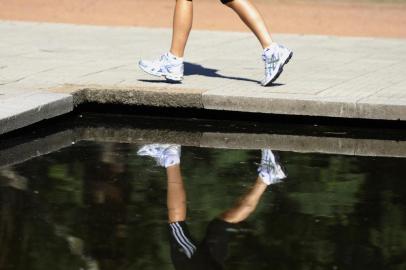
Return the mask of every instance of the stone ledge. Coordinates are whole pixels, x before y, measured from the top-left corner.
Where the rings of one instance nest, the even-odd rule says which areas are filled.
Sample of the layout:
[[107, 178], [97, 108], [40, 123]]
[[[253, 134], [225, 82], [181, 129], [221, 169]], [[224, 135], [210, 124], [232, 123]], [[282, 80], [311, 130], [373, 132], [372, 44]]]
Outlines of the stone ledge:
[[[44, 93], [37, 93], [25, 98], [30, 100], [21, 106], [22, 101], [10, 102], [6, 100], [1, 103], [2, 107], [2, 111], [0, 114], [0, 135], [17, 129], [22, 128], [40, 121], [62, 115], [71, 112], [73, 109], [73, 98], [69, 95]], [[44, 102], [43, 98], [44, 94], [46, 98]]]
[[282, 98], [233, 96], [217, 94], [218, 93], [204, 92], [203, 97], [204, 109], [237, 111], [276, 114], [331, 117], [357, 119], [392, 120], [406, 120], [406, 106], [397, 104], [382, 104], [354, 103], [351, 101], [340, 100], [316, 99]]
[[167, 87], [135, 86], [127, 86], [123, 87], [115, 86], [87, 85], [65, 85], [48, 90], [55, 93], [70, 93], [73, 97], [74, 106], [85, 103], [114, 104], [151, 106], [160, 107], [203, 108], [202, 97], [203, 90], [182, 88]]

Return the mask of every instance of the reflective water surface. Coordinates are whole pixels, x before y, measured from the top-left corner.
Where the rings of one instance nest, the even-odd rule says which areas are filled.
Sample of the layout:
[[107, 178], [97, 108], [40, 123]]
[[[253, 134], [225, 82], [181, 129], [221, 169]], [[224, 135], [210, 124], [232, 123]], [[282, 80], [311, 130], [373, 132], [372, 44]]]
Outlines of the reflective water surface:
[[[0, 169], [0, 269], [235, 269], [406, 269], [406, 158], [344, 156], [340, 155], [275, 151], [288, 177], [280, 183], [271, 185], [260, 192], [256, 191], [257, 168], [261, 158], [261, 151], [205, 148], [182, 145], [181, 169], [184, 185], [176, 192], [170, 191], [165, 170], [152, 159], [136, 155], [141, 144], [81, 141], [60, 150]], [[182, 190], [186, 196], [186, 220], [176, 235], [168, 224], [168, 213], [175, 211], [168, 198], [182, 196]], [[185, 250], [194, 247], [201, 250], [199, 258], [190, 263], [181, 261], [190, 257]], [[176, 251], [176, 241], [186, 248]], [[224, 222], [225, 216], [232, 219], [236, 222]]]

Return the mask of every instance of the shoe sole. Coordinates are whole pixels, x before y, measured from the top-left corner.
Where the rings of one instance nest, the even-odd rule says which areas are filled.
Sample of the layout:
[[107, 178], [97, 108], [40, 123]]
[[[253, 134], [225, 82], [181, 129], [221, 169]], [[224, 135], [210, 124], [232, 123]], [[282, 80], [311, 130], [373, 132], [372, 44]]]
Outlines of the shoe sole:
[[264, 86], [268, 86], [272, 84], [275, 80], [277, 80], [281, 73], [282, 73], [283, 69], [283, 67], [287, 64], [288, 64], [291, 59], [293, 55], [293, 51], [292, 53], [291, 51], [288, 57], [282, 65], [280, 66], [278, 71], [274, 78], [272, 78], [269, 82], [264, 85]]
[[140, 64], [138, 65], [141, 70], [150, 75], [152, 75], [158, 77], [164, 77], [167, 81], [174, 82], [178, 82], [182, 81], [183, 78], [181, 77], [174, 77], [170, 75], [166, 75], [162, 74], [154, 73], [147, 70], [142, 66]]

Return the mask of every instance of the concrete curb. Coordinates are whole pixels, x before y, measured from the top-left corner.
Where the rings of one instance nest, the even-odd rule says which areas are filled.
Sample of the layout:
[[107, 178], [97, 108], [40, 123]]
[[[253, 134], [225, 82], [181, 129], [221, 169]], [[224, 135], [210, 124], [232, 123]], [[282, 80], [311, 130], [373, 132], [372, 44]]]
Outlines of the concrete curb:
[[60, 87], [49, 89], [50, 92], [57, 93], [63, 93], [72, 95], [74, 106], [87, 103], [110, 104], [135, 105], [139, 105], [159, 107], [174, 107], [181, 108], [185, 107], [190, 108], [203, 108], [202, 99], [203, 90], [195, 89], [177, 89], [169, 86], [165, 87], [143, 87], [139, 86], [129, 87], [118, 87], [113, 85], [109, 86], [97, 85], [64, 85]]
[[261, 113], [284, 114], [288, 111], [290, 115], [301, 115], [351, 118], [355, 115], [362, 119], [382, 119], [383, 114], [386, 120], [406, 120], [406, 106], [382, 104], [375, 106], [368, 104], [359, 105], [346, 102], [305, 100], [267, 99], [244, 97], [232, 97], [206, 94], [205, 90], [184, 88], [180, 89], [169, 87], [125, 87], [94, 85], [64, 85], [59, 87], [50, 89], [46, 92], [37, 92], [25, 97], [29, 102], [15, 98], [1, 102], [0, 117], [0, 135], [35, 123], [40, 121], [62, 115], [73, 111], [76, 106], [87, 103], [110, 104], [178, 108], [189, 108]]

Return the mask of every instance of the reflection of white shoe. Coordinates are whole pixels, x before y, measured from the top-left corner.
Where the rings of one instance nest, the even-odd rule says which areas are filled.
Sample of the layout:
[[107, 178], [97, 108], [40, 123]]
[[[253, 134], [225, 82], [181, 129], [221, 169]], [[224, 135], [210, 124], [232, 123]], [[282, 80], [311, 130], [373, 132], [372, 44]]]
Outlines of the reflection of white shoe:
[[181, 147], [180, 145], [170, 144], [150, 144], [142, 147], [138, 150], [137, 154], [141, 156], [149, 156], [155, 159], [158, 164], [159, 165], [167, 168], [168, 167], [179, 164], [180, 163]]
[[183, 79], [184, 67], [183, 60], [180, 58], [178, 58], [173, 55], [168, 53], [161, 55], [159, 59], [151, 61], [149, 60], [139, 60], [139, 67], [144, 71], [149, 74], [156, 76], [161, 76], [166, 78], [167, 80], [179, 82]]
[[278, 44], [274, 43], [264, 50], [262, 57], [265, 64], [265, 76], [261, 83], [264, 86], [268, 86], [273, 82], [279, 77], [283, 70], [284, 65], [287, 64], [293, 55], [293, 52], [287, 48]]
[[267, 185], [274, 184], [280, 182], [281, 182], [282, 179], [286, 178], [286, 174], [283, 171], [280, 165], [277, 161], [275, 157], [275, 156], [270, 149], [262, 149], [261, 165], [258, 168], [259, 175], [263, 182], [267, 184]]

